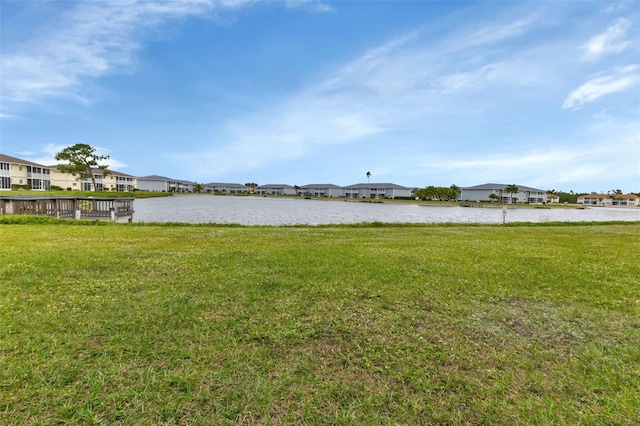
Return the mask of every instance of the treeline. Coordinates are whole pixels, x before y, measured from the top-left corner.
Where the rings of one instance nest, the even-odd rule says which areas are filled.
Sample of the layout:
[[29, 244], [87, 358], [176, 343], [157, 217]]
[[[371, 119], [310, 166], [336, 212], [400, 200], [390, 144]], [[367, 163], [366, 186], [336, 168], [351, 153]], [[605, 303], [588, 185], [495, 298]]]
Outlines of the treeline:
[[459, 188], [455, 185], [451, 185], [450, 187], [444, 187], [428, 186], [424, 188], [419, 188], [414, 191], [414, 196], [422, 200], [447, 201], [453, 201], [457, 200], [459, 192]]
[[[415, 197], [422, 200], [443, 201], [456, 201], [458, 197], [460, 190], [456, 185], [452, 185], [449, 187], [428, 186], [414, 190]], [[577, 197], [587, 194], [581, 193], [577, 193], [573, 191], [567, 192], [549, 190], [548, 192], [559, 197], [560, 203], [566, 203], [573, 204], [577, 203]]]

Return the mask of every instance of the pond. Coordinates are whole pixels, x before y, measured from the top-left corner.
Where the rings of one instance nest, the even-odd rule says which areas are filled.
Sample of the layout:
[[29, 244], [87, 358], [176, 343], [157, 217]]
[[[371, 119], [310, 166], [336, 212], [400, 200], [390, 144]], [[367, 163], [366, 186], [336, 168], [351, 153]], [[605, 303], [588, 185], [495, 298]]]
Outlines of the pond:
[[[135, 212], [133, 222], [163, 222], [208, 223], [251, 225], [342, 224], [372, 222], [397, 223], [483, 223], [487, 224], [503, 222], [503, 210], [499, 207], [476, 208], [453, 206], [441, 206], [395, 203], [378, 203], [323, 199], [277, 198], [246, 196], [181, 195], [171, 197], [136, 199], [134, 205]], [[582, 209], [564, 208], [519, 207], [510, 209], [507, 205], [505, 222], [547, 222], [640, 221], [640, 208], [590, 207]]]

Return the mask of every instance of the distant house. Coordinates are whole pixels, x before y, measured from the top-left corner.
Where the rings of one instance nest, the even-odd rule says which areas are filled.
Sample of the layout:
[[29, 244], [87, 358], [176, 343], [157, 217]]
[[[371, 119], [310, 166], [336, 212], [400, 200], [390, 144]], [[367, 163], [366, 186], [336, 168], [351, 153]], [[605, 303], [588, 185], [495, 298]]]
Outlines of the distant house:
[[13, 185], [17, 185], [34, 190], [50, 190], [51, 182], [51, 177], [52, 167], [47, 166], [7, 155], [0, 154], [0, 190], [11, 190]]
[[316, 197], [344, 197], [344, 188], [333, 184], [308, 184], [300, 187], [300, 192], [304, 195], [308, 195]]
[[205, 192], [212, 193], [222, 193], [235, 194], [247, 192], [248, 188], [244, 185], [236, 183], [208, 183], [204, 184]]
[[577, 203], [581, 204], [597, 206], [640, 206], [640, 197], [634, 194], [597, 194], [593, 193], [593, 194], [584, 195], [577, 198]]
[[138, 190], [161, 192], [193, 192], [194, 183], [189, 181], [179, 180], [157, 175], [149, 175], [151, 176], [137, 177]]
[[255, 193], [263, 195], [296, 195], [296, 191], [293, 186], [284, 184], [268, 184], [266, 185], [260, 185], [255, 188]]
[[410, 188], [391, 183], [361, 183], [344, 187], [344, 195], [348, 198], [370, 198], [381, 199], [386, 198], [390, 199], [399, 198], [408, 198], [412, 197], [412, 189]]
[[552, 193], [548, 193], [546, 194], [548, 202], [549, 203], [560, 203], [560, 197], [556, 194]]
[[[464, 201], [491, 201], [496, 198], [504, 203], [521, 203], [540, 204], [548, 202], [545, 190], [530, 187], [522, 185], [517, 185], [519, 192], [515, 193], [508, 193], [506, 190], [509, 184], [489, 183], [470, 187], [464, 187], [460, 188], [459, 200]], [[490, 197], [493, 193], [496, 197]]]

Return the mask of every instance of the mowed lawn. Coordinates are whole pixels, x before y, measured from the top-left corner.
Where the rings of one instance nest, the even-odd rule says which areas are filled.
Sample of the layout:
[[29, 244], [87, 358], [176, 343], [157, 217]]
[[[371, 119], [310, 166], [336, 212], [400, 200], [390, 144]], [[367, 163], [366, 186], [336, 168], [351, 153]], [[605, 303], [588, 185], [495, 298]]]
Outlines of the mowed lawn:
[[640, 223], [603, 225], [262, 227], [113, 224], [91, 225], [0, 225], [0, 424], [372, 424], [403, 425], [426, 424], [635, 424], [640, 418]]

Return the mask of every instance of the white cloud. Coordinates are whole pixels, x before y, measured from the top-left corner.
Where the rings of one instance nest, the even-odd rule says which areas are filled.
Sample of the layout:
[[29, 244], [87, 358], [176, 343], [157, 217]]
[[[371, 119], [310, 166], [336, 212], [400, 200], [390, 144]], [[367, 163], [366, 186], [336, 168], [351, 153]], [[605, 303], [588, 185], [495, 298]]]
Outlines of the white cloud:
[[324, 13], [329, 12], [334, 12], [335, 10], [332, 6], [323, 2], [315, 0], [285, 0], [286, 7], [291, 8], [299, 8], [307, 10], [314, 12]]
[[622, 91], [637, 84], [640, 81], [637, 64], [624, 67], [616, 68], [613, 74], [605, 75], [601, 75], [594, 77], [570, 93], [563, 103], [563, 108], [568, 109], [576, 109], [587, 103], [592, 102], [607, 94]]
[[474, 32], [466, 38], [466, 42], [463, 47], [467, 48], [476, 46], [493, 44], [518, 37], [526, 33], [535, 21], [533, 17], [528, 18], [523, 18], [507, 24], [486, 26]]
[[458, 72], [438, 78], [435, 84], [439, 92], [446, 94], [451, 94], [477, 91], [491, 87], [534, 87], [539, 86], [550, 79], [542, 78], [547, 74], [545, 70], [534, 62], [526, 58], [516, 58], [506, 61], [496, 62], [484, 65], [468, 71]]
[[[331, 149], [341, 152], [337, 145], [362, 144], [362, 153], [367, 153], [367, 143], [389, 133], [411, 129], [423, 129], [426, 121], [455, 121], [464, 115], [465, 123], [469, 122], [467, 113], [474, 114], [486, 104], [486, 98], [466, 102], [461, 99], [465, 91], [489, 87], [510, 87], [509, 98], [513, 97], [519, 87], [538, 87], [548, 72], [540, 66], [537, 52], [524, 51], [513, 57], [478, 65], [476, 54], [479, 40], [468, 44], [467, 48], [451, 52], [451, 37], [434, 43], [429, 38], [428, 32], [413, 31], [370, 49], [354, 59], [337, 68], [325, 78], [290, 96], [287, 101], [277, 106], [271, 105], [260, 112], [243, 116], [241, 120], [229, 124], [223, 135], [216, 135], [214, 140], [227, 142], [188, 156], [180, 155], [189, 168], [197, 168], [205, 156], [207, 168], [202, 174], [210, 173], [212, 167], [221, 174], [232, 169], [252, 170], [270, 164], [308, 157], [315, 150]], [[523, 34], [530, 26], [531, 18], [500, 26], [493, 25], [477, 32], [484, 35], [483, 43], [497, 43]], [[451, 69], [467, 68], [472, 71], [447, 74]], [[498, 96], [497, 92], [490, 97], [493, 103]]]
[[[515, 153], [501, 148], [488, 147], [483, 153], [474, 155], [472, 159], [454, 159], [432, 155], [417, 155], [407, 158], [391, 156], [385, 164], [412, 164], [412, 169], [416, 176], [431, 176], [431, 179], [448, 179], [460, 185], [474, 184], [493, 181], [511, 182], [515, 179], [521, 184], [547, 189], [547, 186], [562, 185], [565, 190], [573, 188], [585, 191], [597, 190], [600, 185], [615, 185], [619, 182], [633, 180], [640, 183], [640, 136], [631, 129], [621, 129], [610, 126], [607, 131], [595, 132], [589, 131], [579, 136], [588, 140], [577, 146], [568, 141], [559, 141], [548, 146]], [[636, 191], [637, 188], [628, 187], [627, 191]]]
[[606, 31], [591, 38], [583, 47], [585, 51], [583, 58], [586, 60], [594, 60], [608, 54], [618, 53], [624, 50], [630, 45], [630, 41], [626, 39], [626, 35], [631, 25], [631, 21], [624, 18], [619, 18], [615, 23], [606, 29]]
[[86, 96], [80, 88], [83, 81], [88, 78], [98, 78], [127, 67], [134, 63], [135, 54], [140, 48], [140, 37], [143, 32], [167, 21], [189, 16], [203, 15], [215, 8], [238, 8], [249, 1], [218, 1], [210, 0], [176, 1], [132, 1], [78, 2], [73, 4], [53, 26], [39, 28], [37, 32], [40, 37], [25, 41], [5, 41], [3, 49], [1, 81], [3, 102], [37, 102], [46, 97], [54, 96], [71, 97], [81, 101], [86, 100]]

